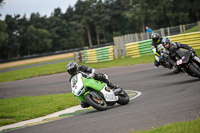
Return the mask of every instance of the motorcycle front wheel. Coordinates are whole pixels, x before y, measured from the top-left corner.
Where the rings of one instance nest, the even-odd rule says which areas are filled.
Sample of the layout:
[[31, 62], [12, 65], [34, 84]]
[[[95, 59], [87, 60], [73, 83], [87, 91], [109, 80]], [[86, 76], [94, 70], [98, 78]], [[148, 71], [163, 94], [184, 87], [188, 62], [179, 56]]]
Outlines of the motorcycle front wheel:
[[129, 103], [130, 100], [128, 94], [122, 89], [119, 95], [118, 96], [119, 98], [117, 103], [121, 105], [125, 105]]
[[193, 63], [189, 65], [189, 70], [198, 77], [200, 78], [200, 66], [199, 66], [195, 63]]
[[89, 93], [86, 95], [84, 96], [86, 97], [84, 97], [88, 104], [92, 106], [94, 108], [100, 111], [103, 111], [107, 109], [107, 104], [103, 98], [99, 96], [98, 98], [93, 96]]

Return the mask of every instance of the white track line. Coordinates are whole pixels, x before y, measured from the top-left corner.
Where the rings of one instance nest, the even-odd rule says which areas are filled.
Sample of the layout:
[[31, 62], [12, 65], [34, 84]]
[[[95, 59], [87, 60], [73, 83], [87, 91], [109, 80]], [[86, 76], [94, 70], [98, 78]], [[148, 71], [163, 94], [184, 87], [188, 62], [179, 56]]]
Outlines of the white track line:
[[131, 90], [127, 90], [125, 91], [129, 91], [137, 93], [138, 94], [129, 100], [132, 100], [140, 96], [142, 93], [138, 91]]
[[[2, 131], [4, 129], [14, 128], [18, 127], [22, 127], [26, 125], [27, 124], [33, 123], [36, 122], [40, 122], [44, 120], [45, 119], [50, 118], [57, 117], [62, 114], [75, 112], [76, 111], [81, 110], [85, 110], [79, 105], [77, 106], [76, 106], [66, 109], [62, 111], [57, 112], [49, 115], [37, 118], [30, 120], [28, 120], [12, 124], [0, 127], [0, 131]], [[125, 90], [127, 91], [136, 93], [138, 94], [129, 100], [132, 100], [140, 96], [142, 93], [138, 91], [130, 90]]]

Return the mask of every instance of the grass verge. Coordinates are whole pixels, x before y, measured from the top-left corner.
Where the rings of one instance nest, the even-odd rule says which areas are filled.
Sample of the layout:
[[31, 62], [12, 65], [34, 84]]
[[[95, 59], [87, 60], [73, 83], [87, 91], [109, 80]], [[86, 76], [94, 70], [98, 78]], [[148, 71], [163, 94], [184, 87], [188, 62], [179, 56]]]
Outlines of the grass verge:
[[194, 27], [189, 29], [184, 32], [185, 33], [197, 32], [198, 30], [198, 26], [199, 25], [195, 26]]
[[[18, 70], [2, 73], [0, 73], [0, 82], [4, 82], [18, 80], [22, 79], [35, 77], [40, 76], [53, 74], [58, 73], [66, 72], [66, 65], [69, 61], [65, 62], [63, 62], [52, 64], [45, 65], [29, 68]], [[150, 63], [154, 62], [154, 55], [146, 55], [144, 56], [138, 57], [136, 58], [124, 57], [110, 61], [106, 62], [97, 63], [91, 64], [79, 63], [79, 65], [83, 65], [84, 64], [90, 67], [95, 68], [105, 68], [112, 67], [125, 66], [139, 64]], [[197, 55], [200, 55], [200, 49], [196, 49], [198, 50], [195, 50]]]
[[53, 55], [51, 56], [41, 57], [30, 59], [26, 59], [17, 61], [4, 63], [0, 63], [0, 68], [4, 68], [16, 66], [28, 64], [33, 63], [37, 63], [42, 61], [46, 61], [64, 58], [68, 58], [73, 56], [73, 53], [64, 53], [66, 54]]
[[3, 73], [0, 74], [0, 82], [4, 82], [17, 80], [29, 78], [34, 77], [45, 75], [47, 75], [63, 72], [65, 71], [65, 66], [67, 62], [60, 62], [62, 63], [58, 63], [52, 64], [44, 65], [36, 67], [29, 68], [17, 70]]
[[[0, 82], [4, 82], [17, 80], [34, 77], [40, 76], [53, 74], [57, 73], [66, 72], [66, 65], [69, 61], [65, 62], [63, 62], [52, 64], [45, 65], [29, 68], [12, 71], [3, 73], [0, 74]], [[137, 64], [148, 63], [153, 62], [154, 58], [154, 56], [152, 55], [146, 55], [148, 56], [144, 56], [136, 58], [125, 58], [117, 59], [112, 61], [99, 63], [93, 64], [85, 64], [88, 66], [94, 68], [103, 68], [120, 66], [124, 66]], [[79, 63], [79, 65], [83, 65], [85, 63]]]
[[200, 119], [197, 120], [185, 122], [181, 122], [170, 124], [166, 126], [159, 127], [155, 129], [143, 131], [132, 131], [132, 133], [199, 133], [200, 131]]
[[75, 100], [74, 96], [70, 93], [71, 94], [59, 94], [53, 95], [37, 96], [21, 97], [2, 99], [0, 101], [0, 126], [2, 126], [18, 122], [30, 119], [36, 118], [50, 114], [67, 108], [80, 104], [80, 102], [79, 100]]
[[[10, 66], [2, 68], [0, 68], [0, 70], [10, 68], [18, 67], [31, 65], [35, 64], [39, 64], [42, 63], [55, 61], [65, 59], [73, 58], [73, 56], [69, 56], [71, 57], [63, 58], [55, 59], [43, 61], [41, 61], [30, 63], [20, 65]], [[3, 63], [1, 64], [0, 65], [5, 64]], [[27, 58], [27, 60], [28, 60], [28, 59]], [[12, 62], [11, 61], [11, 63], [12, 63]], [[13, 63], [14, 63], [14, 62], [13, 61]]]

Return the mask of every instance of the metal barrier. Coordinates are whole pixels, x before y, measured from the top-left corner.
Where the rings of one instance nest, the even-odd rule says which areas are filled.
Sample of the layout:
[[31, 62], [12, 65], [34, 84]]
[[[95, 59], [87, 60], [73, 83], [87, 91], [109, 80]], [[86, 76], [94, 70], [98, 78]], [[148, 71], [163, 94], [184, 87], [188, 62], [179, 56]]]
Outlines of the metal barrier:
[[76, 52], [74, 53], [75, 61], [89, 63], [95, 63], [100, 62], [109, 61], [114, 59], [114, 50], [113, 46], [106, 46], [108, 47], [104, 47], [95, 49], [85, 50], [80, 52]]
[[190, 46], [194, 49], [200, 49], [200, 32], [194, 32], [192, 33], [184, 34], [172, 36], [169, 36], [170, 40], [173, 42], [179, 42], [183, 44], [186, 44]]
[[[151, 48], [151, 46], [152, 40], [150, 39], [148, 40], [137, 42], [125, 44], [126, 54], [126, 56], [134, 57], [138, 57], [144, 55], [153, 54], [153, 52]], [[168, 36], [172, 42], [179, 42], [183, 44], [186, 44], [190, 46], [194, 49], [200, 49], [200, 32], [192, 32], [194, 33], [180, 34], [181, 35]]]
[[[74, 53], [75, 61], [89, 63], [95, 63], [100, 62], [109, 61], [114, 59], [114, 50], [113, 46], [108, 46], [106, 47], [98, 48], [94, 49], [86, 50]], [[137, 57], [145, 55], [153, 54], [153, 52], [151, 46], [152, 40], [150, 39], [148, 40], [146, 40], [137, 42], [129, 43], [125, 44], [125, 50], [124, 55], [131, 57]], [[179, 42], [183, 44], [186, 44], [194, 48], [195, 49], [200, 49], [200, 32], [194, 32], [192, 33], [182, 34], [170, 36], [168, 36], [171, 40], [173, 42]]]
[[[150, 39], [150, 35], [146, 32], [141, 32], [143, 33], [137, 33], [124, 35], [122, 36], [114, 37], [114, 42], [118, 52], [118, 56], [125, 56], [126, 54], [125, 52], [126, 48], [124, 47], [126, 44], [135, 43], [146, 40], [148, 40]], [[200, 21], [197, 22], [189, 24], [176, 26], [172, 27], [163, 28], [156, 30], [154, 30], [151, 32], [158, 33], [163, 37], [166, 36], [170, 36], [184, 33], [185, 31], [198, 25], [199, 32], [200, 30]]]
[[148, 40], [143, 41], [132, 43], [126, 44], [126, 54], [127, 52], [126, 56], [134, 57], [138, 57], [144, 55], [151, 54], [153, 53], [151, 47], [152, 40], [150, 39]]

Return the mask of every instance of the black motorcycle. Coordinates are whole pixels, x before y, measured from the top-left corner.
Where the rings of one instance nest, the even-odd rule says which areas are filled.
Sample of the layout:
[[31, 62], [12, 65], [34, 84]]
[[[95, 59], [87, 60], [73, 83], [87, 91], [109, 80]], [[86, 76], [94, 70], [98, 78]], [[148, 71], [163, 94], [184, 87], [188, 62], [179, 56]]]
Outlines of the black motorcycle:
[[176, 51], [177, 57], [176, 56], [177, 61], [177, 65], [181, 67], [182, 71], [187, 73], [191, 76], [195, 77], [199, 77], [200, 79], [200, 60], [199, 58], [194, 52], [186, 50], [185, 50], [180, 49]]

